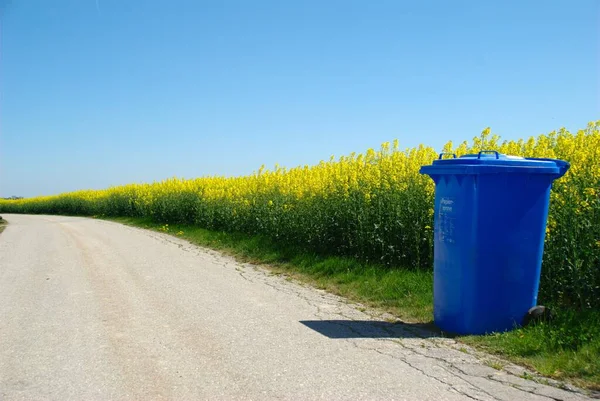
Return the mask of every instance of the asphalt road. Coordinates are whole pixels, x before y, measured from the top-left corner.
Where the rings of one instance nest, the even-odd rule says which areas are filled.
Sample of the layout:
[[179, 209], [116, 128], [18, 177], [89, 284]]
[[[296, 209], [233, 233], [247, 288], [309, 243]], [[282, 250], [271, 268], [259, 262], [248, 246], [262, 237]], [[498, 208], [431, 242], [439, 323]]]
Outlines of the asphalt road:
[[486, 365], [487, 357], [447, 339], [436, 338], [414, 326], [390, 323], [340, 298], [268, 273], [264, 269], [244, 264], [170, 236], [104, 221], [69, 217], [4, 215], [10, 224], [0, 236], [0, 400], [395, 400], [519, 400], [584, 399], [578, 392], [566, 391], [520, 378], [521, 369], [510, 365], [502, 372]]

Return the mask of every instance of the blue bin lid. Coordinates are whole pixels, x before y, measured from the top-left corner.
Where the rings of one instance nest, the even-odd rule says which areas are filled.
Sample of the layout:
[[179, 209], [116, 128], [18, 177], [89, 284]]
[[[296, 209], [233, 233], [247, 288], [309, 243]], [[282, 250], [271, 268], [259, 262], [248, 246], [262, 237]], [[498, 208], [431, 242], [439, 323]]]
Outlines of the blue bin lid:
[[423, 174], [477, 174], [510, 173], [533, 174], [550, 174], [559, 177], [565, 174], [569, 167], [569, 163], [558, 159], [528, 158], [501, 154], [495, 151], [482, 151], [477, 154], [468, 154], [457, 158], [455, 154], [449, 154], [455, 157], [442, 159], [442, 157], [448, 154], [442, 153], [437, 160], [434, 160], [432, 165], [422, 167], [420, 171]]

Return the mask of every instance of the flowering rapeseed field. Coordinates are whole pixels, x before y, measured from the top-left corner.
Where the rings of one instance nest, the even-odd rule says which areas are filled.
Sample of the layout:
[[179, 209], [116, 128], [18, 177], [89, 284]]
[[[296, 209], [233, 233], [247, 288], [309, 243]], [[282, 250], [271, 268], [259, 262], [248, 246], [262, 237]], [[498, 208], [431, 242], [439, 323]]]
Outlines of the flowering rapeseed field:
[[[378, 151], [370, 149], [365, 154], [353, 154], [308, 167], [261, 169], [253, 175], [233, 178], [207, 177], [192, 179], [175, 178], [149, 184], [133, 184], [106, 189], [81, 191], [52, 196], [0, 202], [0, 212], [119, 216], [147, 216], [163, 224], [174, 223], [194, 224], [208, 229], [264, 235], [282, 243], [300, 246], [311, 252], [346, 255], [395, 268], [431, 269], [434, 184], [430, 178], [419, 174], [419, 168], [432, 162], [438, 154], [432, 147], [422, 146], [402, 151], [395, 143], [384, 143]], [[555, 182], [551, 198], [540, 298], [544, 302], [580, 309], [600, 307], [600, 120], [575, 133], [563, 129], [526, 140], [502, 142], [487, 129], [470, 143], [464, 142], [456, 146], [449, 142], [442, 150], [460, 155], [481, 150], [496, 150], [502, 153], [521, 156], [557, 158], [569, 161], [572, 167], [565, 177]]]

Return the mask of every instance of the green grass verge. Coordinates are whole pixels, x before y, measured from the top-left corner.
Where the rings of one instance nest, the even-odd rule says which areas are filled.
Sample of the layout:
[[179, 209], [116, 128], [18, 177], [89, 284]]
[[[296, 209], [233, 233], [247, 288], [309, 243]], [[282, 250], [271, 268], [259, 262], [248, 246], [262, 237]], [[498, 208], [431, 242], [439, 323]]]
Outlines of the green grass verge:
[[[282, 273], [333, 293], [392, 314], [405, 322], [420, 323], [436, 330], [432, 325], [433, 276], [428, 272], [400, 269], [392, 269], [382, 266], [361, 263], [351, 258], [331, 257], [309, 254], [299, 248], [283, 247], [268, 238], [238, 233], [215, 232], [188, 225], [162, 225], [145, 218], [110, 218], [110, 220], [134, 226], [166, 232], [178, 236], [198, 245], [222, 251], [244, 262], [258, 263], [265, 265], [275, 273]], [[471, 336], [457, 337], [458, 340], [533, 369], [546, 376], [571, 382], [581, 387], [600, 391], [600, 311], [575, 312], [558, 310], [554, 312], [554, 319], [509, 332], [482, 336]]]
[[468, 336], [460, 338], [461, 341], [534, 369], [542, 375], [571, 382], [578, 386], [594, 390], [600, 390], [600, 311], [591, 310], [577, 313], [572, 311], [562, 310], [555, 310], [553, 319], [549, 322], [541, 322], [531, 326], [514, 330], [510, 332], [481, 336]]

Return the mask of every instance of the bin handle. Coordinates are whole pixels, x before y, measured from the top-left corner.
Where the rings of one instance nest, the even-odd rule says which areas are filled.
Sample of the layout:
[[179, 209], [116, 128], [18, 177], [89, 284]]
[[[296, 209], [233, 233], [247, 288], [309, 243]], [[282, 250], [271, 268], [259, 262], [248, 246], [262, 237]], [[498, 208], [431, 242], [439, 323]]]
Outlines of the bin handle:
[[454, 157], [452, 158], [457, 158], [456, 154], [455, 153], [447, 152], [443, 152], [439, 154], [438, 160], [442, 159], [444, 155], [451, 155]]
[[478, 159], [481, 159], [481, 155], [484, 153], [494, 153], [496, 155], [496, 159], [499, 159], [499, 152], [492, 150], [483, 150], [478, 153]]

